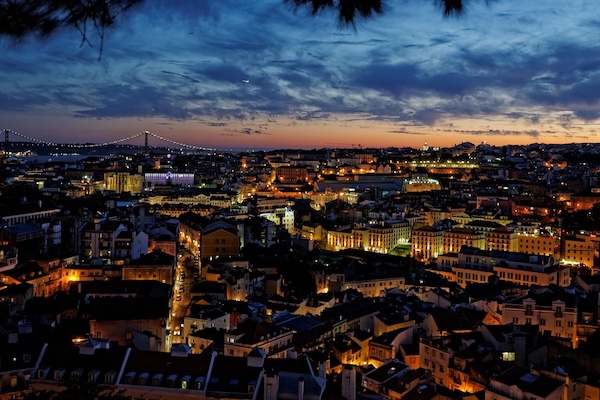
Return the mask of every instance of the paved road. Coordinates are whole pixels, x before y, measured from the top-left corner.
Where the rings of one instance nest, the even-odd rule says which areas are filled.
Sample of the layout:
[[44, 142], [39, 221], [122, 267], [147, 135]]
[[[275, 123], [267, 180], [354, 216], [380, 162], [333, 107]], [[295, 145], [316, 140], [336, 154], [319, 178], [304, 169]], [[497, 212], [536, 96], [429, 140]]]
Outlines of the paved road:
[[171, 343], [174, 344], [183, 342], [181, 334], [184, 318], [188, 313], [190, 305], [190, 290], [193, 284], [193, 270], [186, 269], [180, 262], [184, 257], [178, 257], [178, 261], [176, 269], [176, 279], [174, 287], [174, 293], [171, 323]]

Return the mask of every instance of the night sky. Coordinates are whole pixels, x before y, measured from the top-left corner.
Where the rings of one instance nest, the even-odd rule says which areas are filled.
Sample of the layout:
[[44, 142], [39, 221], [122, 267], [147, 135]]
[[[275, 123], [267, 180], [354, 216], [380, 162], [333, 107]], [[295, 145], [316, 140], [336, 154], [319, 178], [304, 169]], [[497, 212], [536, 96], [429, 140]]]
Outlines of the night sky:
[[423, 146], [449, 146], [462, 142], [502, 144], [597, 142], [600, 117], [600, 10], [597, 0], [520, 0], [472, 1], [464, 16], [445, 19], [433, 0], [387, 0], [384, 14], [358, 23], [356, 29], [339, 27], [333, 12], [312, 17], [303, 12], [295, 13], [280, 0], [148, 0], [123, 16], [107, 32], [100, 62], [97, 36], [89, 36], [95, 47], [80, 46], [81, 36], [76, 30], [65, 30], [42, 41], [32, 38], [16, 44], [5, 38], [0, 39], [0, 129], [9, 129], [43, 140], [63, 142], [109, 141], [147, 130], [173, 140], [201, 146], [226, 148]]

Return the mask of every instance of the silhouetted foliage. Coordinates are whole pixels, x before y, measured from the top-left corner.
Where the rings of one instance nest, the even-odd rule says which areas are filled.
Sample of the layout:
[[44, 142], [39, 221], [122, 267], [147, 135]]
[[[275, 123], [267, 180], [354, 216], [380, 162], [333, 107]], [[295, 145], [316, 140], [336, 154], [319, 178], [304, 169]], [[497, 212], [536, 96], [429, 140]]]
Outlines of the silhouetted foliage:
[[[145, 0], [0, 0], [0, 36], [7, 36], [17, 40], [30, 35], [46, 37], [65, 27], [74, 28], [80, 33], [82, 38], [81, 45], [86, 44], [93, 47], [87, 36], [91, 34], [99, 37], [99, 59], [102, 55], [105, 29], [113, 24], [121, 13], [130, 10], [132, 6], [143, 2]], [[314, 16], [322, 11], [333, 11], [337, 13], [340, 26], [354, 26], [358, 19], [369, 19], [374, 15], [383, 13], [385, 9], [385, 0], [281, 0], [296, 11], [304, 9]], [[458, 15], [464, 12], [465, 4], [470, 0], [430, 0], [439, 5], [444, 16]]]
[[[295, 11], [303, 9], [315, 15], [323, 11], [332, 10], [337, 12], [340, 25], [345, 26], [350, 25], [354, 26], [358, 19], [367, 19], [377, 14], [382, 14], [384, 11], [384, 0], [283, 0], [292, 6]], [[464, 11], [466, 0], [432, 0], [439, 5], [444, 16], [458, 15]]]
[[100, 42], [99, 56], [102, 54], [103, 42], [106, 28], [112, 25], [122, 12], [128, 10], [134, 5], [142, 2], [144, 0], [0, 0], [0, 35], [7, 36], [17, 40], [31, 34], [45, 37], [64, 27], [75, 28], [82, 36], [81, 45], [85, 44], [92, 45], [88, 38], [88, 34], [98, 35]]
[[[97, 34], [102, 40], [105, 28], [111, 26], [122, 12], [129, 10], [133, 6], [145, 0], [0, 0], [0, 35], [8, 36], [17, 39], [30, 35], [48, 36], [64, 26], [74, 28], [82, 34], [82, 44], [87, 43], [91, 45], [88, 39], [88, 33]], [[281, 0], [296, 10], [304, 9], [315, 15], [322, 11], [332, 10], [338, 14], [338, 20], [344, 25], [353, 25], [359, 18], [367, 19], [376, 14], [382, 14], [385, 9], [385, 0]], [[466, 0], [430, 0], [439, 5], [445, 16], [460, 14], [464, 11]]]
[[375, 14], [381, 14], [383, 11], [383, 0], [318, 0], [285, 0], [285, 2], [292, 5], [295, 10], [304, 9], [308, 10], [313, 16], [324, 10], [335, 10], [338, 14], [338, 19], [340, 23], [345, 25], [350, 24], [354, 24], [357, 18], [368, 18]]

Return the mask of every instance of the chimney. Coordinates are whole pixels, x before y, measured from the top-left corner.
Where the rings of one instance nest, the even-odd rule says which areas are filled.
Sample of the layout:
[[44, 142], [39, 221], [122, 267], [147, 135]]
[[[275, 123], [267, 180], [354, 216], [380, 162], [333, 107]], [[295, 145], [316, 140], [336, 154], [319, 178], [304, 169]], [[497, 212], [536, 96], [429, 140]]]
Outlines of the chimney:
[[264, 380], [264, 387], [265, 399], [278, 399], [279, 383], [279, 378], [277, 373], [271, 370], [265, 373]]
[[326, 379], [327, 367], [327, 361], [319, 361], [318, 364], [318, 376], [323, 379]]
[[356, 370], [351, 366], [345, 365], [342, 371], [342, 397], [348, 400], [356, 400], [356, 390], [357, 392], [356, 383]]
[[299, 377], [298, 380], [298, 400], [303, 400], [304, 398], [304, 379], [303, 377]]

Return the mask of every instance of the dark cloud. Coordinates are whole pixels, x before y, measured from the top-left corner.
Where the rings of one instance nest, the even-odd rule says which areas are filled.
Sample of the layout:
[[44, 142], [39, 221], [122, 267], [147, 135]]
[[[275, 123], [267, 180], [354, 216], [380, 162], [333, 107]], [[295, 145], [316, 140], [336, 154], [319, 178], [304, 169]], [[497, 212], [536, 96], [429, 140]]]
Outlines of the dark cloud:
[[46, 105], [52, 103], [52, 98], [42, 93], [38, 94], [28, 93], [5, 94], [0, 92], [0, 110], [13, 111], [29, 111], [35, 109], [36, 107]]
[[115, 85], [102, 89], [97, 89], [94, 94], [100, 99], [101, 104], [94, 108], [80, 110], [76, 112], [76, 117], [111, 118], [136, 117], [150, 117], [161, 116], [174, 119], [187, 119], [191, 116], [188, 110], [181, 106], [180, 102], [175, 98], [166, 95], [153, 87], [133, 88], [129, 86], [119, 85]]
[[243, 79], [247, 79], [250, 75], [244, 71], [236, 66], [228, 65], [222, 65], [208, 66], [197, 71], [203, 75], [210, 80], [217, 81], [233, 83], [240, 83]]
[[225, 131], [229, 133], [225, 133], [219, 135], [228, 136], [241, 136], [262, 135], [270, 135], [270, 133], [265, 132], [261, 129], [256, 129], [247, 127], [245, 128], [238, 129], [234, 129], [226, 128]]
[[305, 121], [324, 120], [329, 120], [331, 117], [331, 115], [327, 113], [313, 112], [306, 112], [299, 115], [297, 115], [293, 118], [298, 121]]
[[529, 136], [533, 138], [536, 138], [540, 136], [540, 132], [536, 130], [523, 131], [513, 130], [499, 130], [495, 129], [485, 130], [455, 130], [445, 129], [444, 132], [466, 134], [480, 136], [484, 135], [487, 136]]
[[413, 86], [419, 79], [418, 75], [419, 71], [414, 65], [408, 64], [396, 64], [394, 65], [372, 65], [362, 71], [358, 71], [354, 81], [357, 84], [366, 88], [375, 89], [393, 96], [397, 97], [403, 94]]
[[412, 135], [423, 136], [427, 134], [424, 132], [420, 132], [408, 131], [403, 128], [404, 129], [392, 130], [386, 131], [389, 133], [394, 133], [406, 135]]

